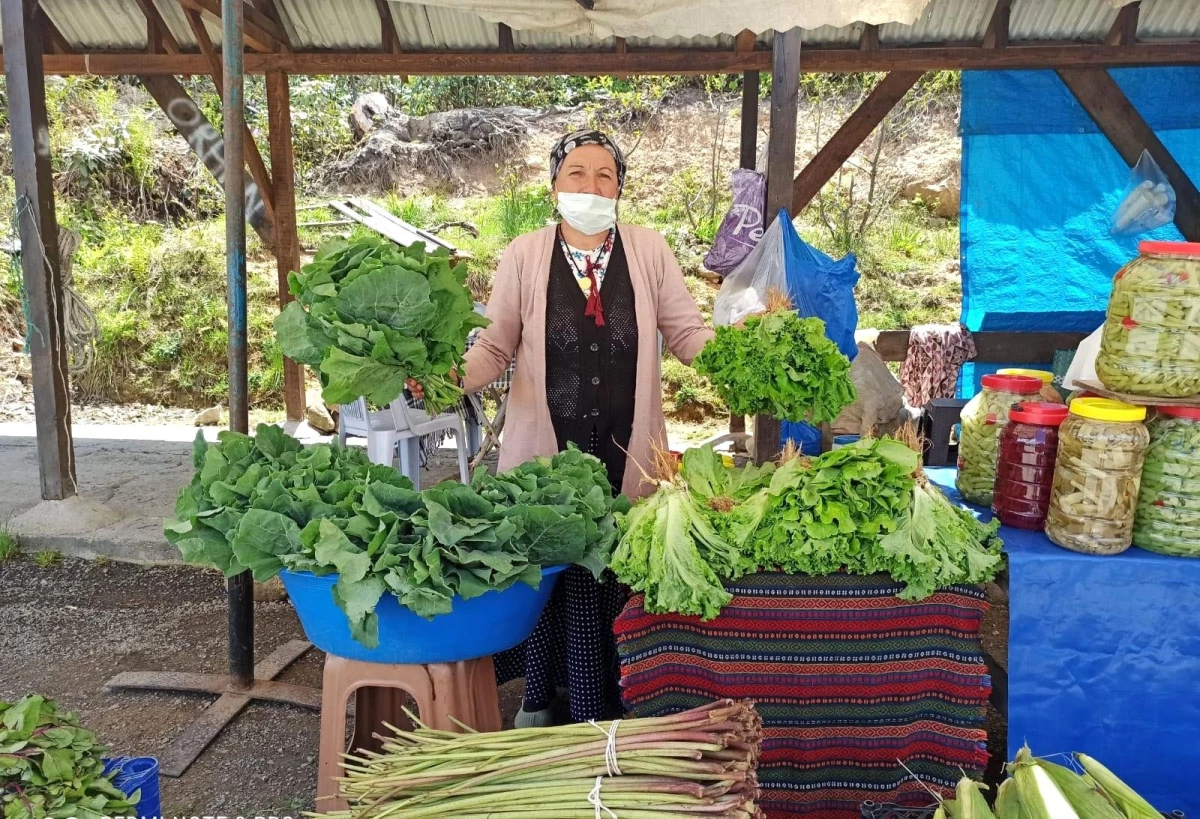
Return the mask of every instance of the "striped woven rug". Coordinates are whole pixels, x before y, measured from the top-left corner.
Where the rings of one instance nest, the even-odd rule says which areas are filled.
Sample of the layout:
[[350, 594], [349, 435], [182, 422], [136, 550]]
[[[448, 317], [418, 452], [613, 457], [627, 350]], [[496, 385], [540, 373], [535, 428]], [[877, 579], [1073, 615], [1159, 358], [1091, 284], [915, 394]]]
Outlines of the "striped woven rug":
[[726, 585], [734, 598], [718, 618], [703, 624], [695, 617], [646, 614], [641, 594], [633, 597], [615, 623], [625, 704], [632, 717], [662, 716], [723, 697], [755, 699], [764, 721], [765, 737], [759, 771], [763, 808], [771, 819], [800, 816], [810, 819], [858, 819], [864, 800], [927, 807], [933, 800], [923, 784], [948, 794], [963, 772], [979, 776], [987, 761], [984, 721], [990, 686], [979, 638], [982, 615], [987, 607], [982, 591], [972, 587], [950, 587], [917, 604], [895, 597], [900, 587], [887, 577], [811, 577], [762, 572]]

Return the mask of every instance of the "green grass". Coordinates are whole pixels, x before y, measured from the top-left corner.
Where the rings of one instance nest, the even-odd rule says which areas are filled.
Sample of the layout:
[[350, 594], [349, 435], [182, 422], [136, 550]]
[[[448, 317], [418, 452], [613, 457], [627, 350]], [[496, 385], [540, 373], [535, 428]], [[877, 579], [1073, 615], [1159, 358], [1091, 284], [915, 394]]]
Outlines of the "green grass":
[[33, 556], [34, 563], [40, 568], [46, 569], [54, 566], [60, 561], [62, 556], [60, 552], [56, 550], [49, 549], [36, 552]]
[[[227, 362], [227, 310], [225, 299], [224, 225], [219, 221], [199, 222], [180, 228], [124, 222], [115, 214], [108, 214], [100, 225], [82, 225], [85, 240], [75, 258], [77, 288], [96, 314], [100, 332], [94, 365], [74, 381], [84, 400], [134, 401], [200, 407], [225, 398]], [[270, 404], [278, 401], [283, 379], [282, 354], [275, 342], [272, 323], [277, 312], [277, 279], [274, 262], [251, 257], [247, 281], [250, 366], [248, 378], [252, 402]]]
[[0, 526], [0, 562], [3, 562], [14, 559], [20, 554], [20, 546], [17, 538], [6, 523]]

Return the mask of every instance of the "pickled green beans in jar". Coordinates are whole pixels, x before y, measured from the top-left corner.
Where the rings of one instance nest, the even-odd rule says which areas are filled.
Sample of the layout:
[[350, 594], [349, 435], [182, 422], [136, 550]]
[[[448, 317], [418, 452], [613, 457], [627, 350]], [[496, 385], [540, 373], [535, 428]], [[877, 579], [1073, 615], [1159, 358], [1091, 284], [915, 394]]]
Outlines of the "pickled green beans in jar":
[[1034, 400], [1044, 385], [1041, 379], [1025, 376], [997, 375], [985, 375], [982, 380], [982, 390], [963, 408], [960, 418], [961, 426], [956, 486], [964, 499], [970, 503], [990, 507], [992, 503], [1000, 434], [1007, 423], [1010, 409], [1017, 403]]
[[1125, 551], [1130, 546], [1143, 465], [1150, 436], [1143, 423], [1146, 409], [1102, 398], [1081, 398], [1072, 402], [1069, 416], [1059, 430], [1059, 446], [1046, 529], [1047, 536], [1059, 546], [1086, 554], [1111, 555]]
[[1096, 361], [1096, 373], [1108, 389], [1130, 394], [1171, 398], [1187, 397], [1200, 392], [1200, 243], [1142, 242], [1139, 247], [1139, 256], [1124, 266], [1115, 276], [1101, 339], [1101, 349]]
[[1133, 544], [1150, 551], [1179, 556], [1200, 557], [1200, 407], [1179, 407], [1166, 406], [1158, 408], [1156, 416], [1148, 423], [1150, 441], [1143, 470], [1133, 534]]

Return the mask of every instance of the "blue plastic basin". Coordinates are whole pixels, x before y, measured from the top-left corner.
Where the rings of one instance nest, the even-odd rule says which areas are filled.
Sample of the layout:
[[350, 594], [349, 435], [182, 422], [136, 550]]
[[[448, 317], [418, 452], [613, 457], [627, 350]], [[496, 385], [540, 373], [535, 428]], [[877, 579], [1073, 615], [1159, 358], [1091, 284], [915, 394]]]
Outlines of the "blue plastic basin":
[[136, 792], [140, 792], [139, 800], [135, 806], [135, 815], [144, 819], [157, 819], [162, 816], [159, 774], [159, 764], [156, 758], [148, 757], [119, 757], [103, 759], [103, 771], [105, 775], [115, 772], [113, 783], [125, 796], [131, 796]]
[[375, 610], [379, 621], [379, 645], [370, 650], [351, 636], [348, 619], [333, 601], [332, 589], [338, 578], [337, 574], [318, 576], [305, 572], [281, 571], [281, 577], [309, 641], [325, 652], [350, 659], [391, 664], [417, 664], [455, 662], [489, 655], [515, 647], [531, 634], [547, 603], [563, 566], [544, 568], [538, 590], [519, 582], [503, 591], [490, 591], [470, 600], [454, 597], [452, 612], [426, 620], [402, 606], [392, 593], [386, 591]]

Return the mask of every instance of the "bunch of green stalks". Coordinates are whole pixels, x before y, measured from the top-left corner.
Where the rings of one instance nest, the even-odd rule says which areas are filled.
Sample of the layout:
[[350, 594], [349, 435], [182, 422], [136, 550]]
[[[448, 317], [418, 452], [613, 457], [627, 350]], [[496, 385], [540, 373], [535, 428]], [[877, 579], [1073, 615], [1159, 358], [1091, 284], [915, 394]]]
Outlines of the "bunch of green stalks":
[[553, 819], [593, 819], [598, 816], [626, 819], [761, 819], [765, 814], [754, 804], [759, 792], [755, 771], [762, 739], [762, 722], [751, 701], [723, 700], [670, 716], [487, 733], [430, 730], [414, 719], [416, 730], [406, 731], [387, 725], [395, 736], [382, 738], [382, 751], [345, 756], [339, 795], [351, 806], [348, 811], [324, 814], [327, 819]]

